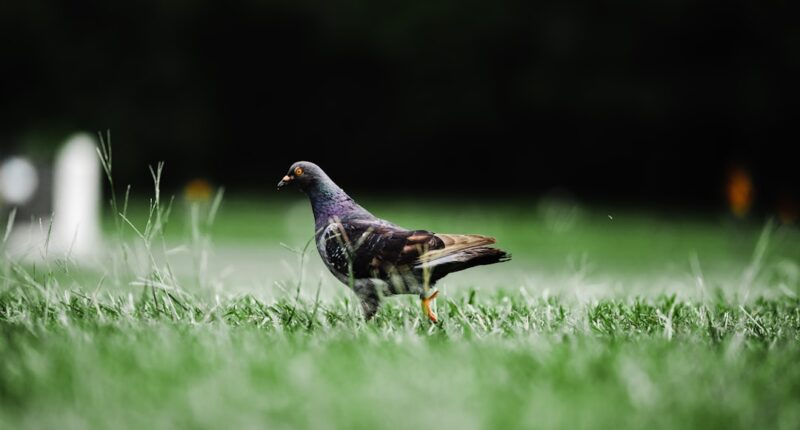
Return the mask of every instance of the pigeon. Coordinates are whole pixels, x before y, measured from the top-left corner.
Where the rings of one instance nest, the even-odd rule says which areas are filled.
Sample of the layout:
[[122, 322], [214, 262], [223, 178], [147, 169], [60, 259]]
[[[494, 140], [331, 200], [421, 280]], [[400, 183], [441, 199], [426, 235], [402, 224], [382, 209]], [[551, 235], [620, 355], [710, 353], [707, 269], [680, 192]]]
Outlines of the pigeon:
[[315, 221], [315, 239], [317, 248], [323, 262], [336, 278], [354, 291], [359, 299], [365, 319], [369, 321], [378, 311], [382, 298], [400, 294], [419, 294], [423, 311], [432, 323], [438, 323], [438, 318], [431, 308], [431, 304], [438, 294], [434, 284], [446, 275], [475, 266], [492, 264], [510, 260], [511, 254], [492, 246], [496, 241], [493, 237], [475, 234], [442, 234], [424, 230], [410, 230], [376, 217], [358, 204], [330, 179], [320, 167], [311, 162], [300, 161], [293, 164], [278, 185], [278, 189], [291, 185], [297, 187], [307, 195], [310, 201]]

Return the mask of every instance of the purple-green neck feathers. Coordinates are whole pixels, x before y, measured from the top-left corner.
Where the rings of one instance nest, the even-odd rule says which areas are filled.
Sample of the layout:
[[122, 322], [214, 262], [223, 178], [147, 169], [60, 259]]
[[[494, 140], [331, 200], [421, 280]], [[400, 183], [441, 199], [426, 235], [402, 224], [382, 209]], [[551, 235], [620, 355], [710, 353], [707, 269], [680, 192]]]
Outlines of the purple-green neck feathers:
[[325, 175], [318, 178], [304, 190], [310, 200], [315, 219], [315, 224], [319, 227], [324, 226], [331, 218], [343, 218], [351, 215], [368, 213], [360, 206], [329, 178]]

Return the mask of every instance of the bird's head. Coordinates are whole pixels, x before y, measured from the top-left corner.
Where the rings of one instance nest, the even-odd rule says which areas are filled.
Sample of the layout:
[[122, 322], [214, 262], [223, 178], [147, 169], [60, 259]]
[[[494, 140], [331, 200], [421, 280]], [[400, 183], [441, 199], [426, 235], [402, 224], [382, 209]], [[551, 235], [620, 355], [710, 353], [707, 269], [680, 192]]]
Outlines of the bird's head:
[[315, 184], [321, 179], [325, 177], [325, 174], [320, 167], [313, 163], [305, 161], [298, 161], [291, 166], [288, 172], [277, 185], [277, 188], [280, 189], [288, 185], [293, 184], [304, 191]]

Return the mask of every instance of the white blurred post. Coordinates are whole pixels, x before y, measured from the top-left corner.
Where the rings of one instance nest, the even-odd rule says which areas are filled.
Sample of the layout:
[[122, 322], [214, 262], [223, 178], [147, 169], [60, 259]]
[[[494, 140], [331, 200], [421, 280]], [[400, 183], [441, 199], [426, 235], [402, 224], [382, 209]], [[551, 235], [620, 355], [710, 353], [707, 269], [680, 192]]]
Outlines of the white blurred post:
[[60, 254], [67, 254], [77, 260], [85, 259], [100, 252], [101, 236], [99, 214], [100, 190], [100, 167], [94, 139], [88, 134], [82, 133], [71, 136], [57, 155], [54, 168], [53, 181], [53, 204], [54, 214], [51, 241], [51, 250]]

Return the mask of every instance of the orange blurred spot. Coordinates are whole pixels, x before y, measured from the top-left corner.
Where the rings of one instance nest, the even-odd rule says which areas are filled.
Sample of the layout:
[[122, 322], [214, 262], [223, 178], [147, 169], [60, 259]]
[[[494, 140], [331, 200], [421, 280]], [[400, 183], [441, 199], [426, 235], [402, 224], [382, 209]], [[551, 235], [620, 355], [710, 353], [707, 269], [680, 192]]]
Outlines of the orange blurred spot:
[[748, 171], [740, 167], [736, 167], [730, 170], [726, 189], [729, 206], [734, 215], [738, 217], [744, 217], [751, 209], [754, 197], [754, 189], [751, 177]]
[[212, 187], [210, 183], [203, 179], [193, 179], [184, 187], [184, 195], [187, 200], [192, 201], [204, 202], [210, 200], [212, 192]]

